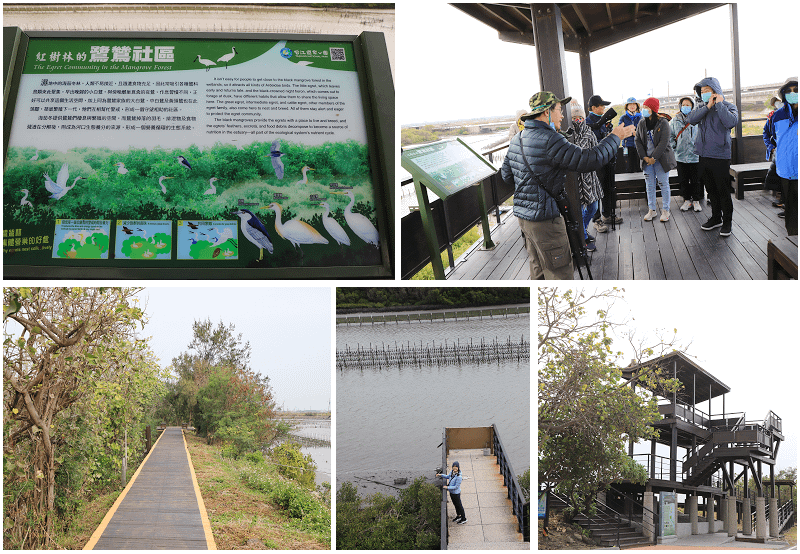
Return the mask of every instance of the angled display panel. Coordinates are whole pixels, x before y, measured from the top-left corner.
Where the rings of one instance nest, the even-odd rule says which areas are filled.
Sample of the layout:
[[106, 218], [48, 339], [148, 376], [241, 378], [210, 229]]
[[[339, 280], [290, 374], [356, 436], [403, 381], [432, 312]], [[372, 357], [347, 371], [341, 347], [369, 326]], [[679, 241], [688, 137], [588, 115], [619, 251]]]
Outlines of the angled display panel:
[[16, 101], [5, 109], [13, 115], [5, 133], [3, 256], [5, 275], [186, 278], [185, 269], [195, 270], [200, 278], [316, 277], [390, 277], [387, 190], [392, 177], [381, 162], [386, 145], [379, 142], [374, 124], [382, 107], [371, 105], [375, 76], [367, 74], [365, 57], [376, 55], [362, 44], [362, 36], [284, 36], [245, 34], [104, 33], [23, 33], [16, 69]]

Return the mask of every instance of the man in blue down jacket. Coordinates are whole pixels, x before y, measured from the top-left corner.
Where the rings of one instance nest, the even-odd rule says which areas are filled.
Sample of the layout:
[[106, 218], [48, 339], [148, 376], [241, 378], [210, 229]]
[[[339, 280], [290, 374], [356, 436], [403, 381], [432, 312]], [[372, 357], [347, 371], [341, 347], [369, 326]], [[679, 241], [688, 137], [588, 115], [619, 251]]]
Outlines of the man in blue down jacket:
[[733, 205], [730, 193], [730, 172], [731, 144], [730, 130], [736, 125], [739, 115], [737, 107], [733, 104], [724, 100], [721, 87], [717, 79], [712, 77], [706, 77], [694, 86], [695, 94], [703, 101], [697, 103], [686, 119], [687, 124], [698, 124], [698, 134], [695, 141], [695, 150], [699, 157], [698, 178], [707, 190], [712, 207], [712, 214], [709, 220], [700, 226], [704, 231], [720, 227], [720, 236], [726, 237], [731, 234]]
[[565, 196], [566, 170], [582, 173], [599, 170], [615, 155], [621, 141], [636, 132], [633, 126], [616, 128], [594, 148], [585, 150], [568, 142], [564, 135], [557, 131], [563, 117], [562, 106], [570, 101], [571, 97], [559, 100], [553, 93], [545, 91], [535, 94], [530, 100], [530, 112], [521, 117], [526, 128], [512, 138], [501, 171], [503, 181], [515, 183], [514, 214], [518, 219], [524, 236], [529, 258], [531, 279], [573, 279], [574, 271], [565, 223], [554, 199]]

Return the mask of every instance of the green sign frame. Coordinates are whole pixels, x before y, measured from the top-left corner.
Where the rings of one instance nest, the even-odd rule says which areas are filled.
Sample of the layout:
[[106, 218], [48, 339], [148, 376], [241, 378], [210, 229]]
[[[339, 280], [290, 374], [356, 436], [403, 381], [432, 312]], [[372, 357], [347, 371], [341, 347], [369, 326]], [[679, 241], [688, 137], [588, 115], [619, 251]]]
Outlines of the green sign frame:
[[404, 149], [401, 156], [401, 165], [413, 176], [422, 221], [435, 279], [440, 280], [446, 279], [444, 267], [440, 257], [440, 251], [426, 188], [431, 190], [444, 201], [450, 196], [470, 187], [476, 187], [478, 206], [481, 218], [484, 240], [484, 248], [488, 250], [495, 248], [496, 244], [492, 241], [485, 199], [484, 181], [500, 170], [459, 138]]
[[[352, 89], [360, 94], [360, 110], [356, 107], [366, 130], [366, 148], [368, 152], [362, 166], [367, 168], [367, 189], [360, 189], [333, 174], [328, 174], [322, 195], [311, 194], [304, 204], [327, 201], [331, 206], [330, 219], [335, 215], [350, 232], [348, 237], [354, 246], [352, 251], [332, 240], [327, 223], [317, 214], [312, 222], [299, 221], [297, 213], [283, 215], [283, 234], [279, 228], [280, 192], [245, 207], [257, 213], [270, 234], [276, 251], [281, 250], [282, 260], [291, 259], [291, 264], [272, 267], [257, 267], [261, 258], [254, 257], [261, 251], [261, 256], [268, 256], [267, 247], [262, 248], [245, 234], [245, 216], [226, 215], [203, 221], [200, 212], [193, 218], [172, 217], [172, 231], [164, 230], [163, 221], [160, 228], [146, 216], [103, 214], [92, 218], [81, 214], [56, 216], [74, 219], [57, 219], [56, 231], [71, 237], [71, 249], [52, 247], [52, 258], [47, 260], [40, 254], [34, 263], [24, 260], [20, 263], [7, 253], [5, 235], [14, 231], [4, 217], [4, 274], [6, 278], [183, 279], [278, 279], [393, 278], [395, 252], [394, 143], [394, 88], [385, 40], [383, 33], [364, 32], [359, 35], [310, 35], [247, 33], [91, 32], [24, 31], [13, 27], [4, 29], [4, 175], [8, 169], [11, 132], [15, 116], [26, 117], [17, 107], [29, 107], [19, 102], [20, 86], [26, 61], [30, 72], [31, 57], [37, 54], [31, 43], [41, 44], [46, 40], [84, 40], [87, 44], [100, 41], [136, 44], [139, 40], [154, 45], [192, 41], [208, 43], [235, 42], [244, 46], [215, 70], [220, 77], [234, 75], [235, 65], [256, 57], [258, 52], [248, 46], [260, 43], [270, 46], [285, 41], [281, 55], [300, 66], [313, 64], [330, 71], [341, 68], [357, 76], [357, 84]], [[309, 233], [327, 237], [326, 247], [331, 251], [321, 262], [304, 252], [304, 246], [312, 252], [323, 244], [303, 242], [296, 245], [288, 235], [290, 223], [310, 229]], [[62, 180], [71, 183], [65, 163], [55, 161], [49, 167], [49, 179], [37, 179], [38, 197], [52, 206], [61, 198], [47, 200], [44, 185], [57, 183], [63, 188]], [[356, 230], [355, 219], [344, 221], [349, 215], [344, 209], [346, 205], [355, 217], [359, 210], [371, 210], [371, 225], [380, 237], [377, 247]], [[150, 244], [130, 240], [131, 231], [148, 237], [149, 242], [169, 250], [172, 241], [175, 245], [168, 258], [159, 260], [154, 246], [149, 259], [134, 259], [135, 248]], [[351, 54], [346, 56], [349, 69], [331, 63], [319, 55], [324, 43], [332, 43]], [[214, 238], [206, 240], [219, 248], [208, 247], [205, 258], [199, 250], [192, 250], [192, 259], [186, 254], [178, 255], [178, 244], [190, 239], [194, 248], [197, 240], [203, 240], [197, 233]], [[96, 246], [105, 253], [106, 259], [81, 259], [75, 256], [75, 246], [86, 247], [87, 253]], [[50, 226], [48, 230], [33, 233], [50, 242], [58, 241]], [[131, 70], [131, 79], [147, 79], [147, 68]], [[158, 197], [158, 184], [174, 185], [180, 181], [179, 171], [177, 180], [152, 184]], [[235, 262], [240, 251], [248, 255], [242, 257], [251, 267]], [[81, 225], [95, 233], [90, 238], [79, 232]], [[267, 148], [266, 167], [271, 171], [269, 145], [260, 145]], [[222, 240], [231, 236], [240, 225], [240, 230], [233, 240], [223, 244]], [[66, 81], [70, 76], [68, 70], [55, 76]], [[184, 58], [177, 70], [191, 69]], [[210, 191], [221, 183], [208, 182], [207, 175], [204, 188], [210, 185]], [[287, 163], [287, 181], [293, 182], [298, 177], [290, 176]], [[209, 233], [204, 234], [216, 221], [220, 224]], [[359, 253], [369, 250], [369, 254], [356, 257], [356, 245]], [[103, 79], [102, 71], [98, 71], [98, 79]], [[163, 170], [156, 174], [172, 175]], [[14, 197], [13, 202], [19, 204], [21, 199]], [[200, 63], [209, 56], [202, 54]], [[272, 180], [278, 177], [277, 167]], [[326, 193], [350, 196], [331, 196]], [[158, 72], [159, 66], [150, 68]], [[152, 232], [146, 225], [153, 225]]]

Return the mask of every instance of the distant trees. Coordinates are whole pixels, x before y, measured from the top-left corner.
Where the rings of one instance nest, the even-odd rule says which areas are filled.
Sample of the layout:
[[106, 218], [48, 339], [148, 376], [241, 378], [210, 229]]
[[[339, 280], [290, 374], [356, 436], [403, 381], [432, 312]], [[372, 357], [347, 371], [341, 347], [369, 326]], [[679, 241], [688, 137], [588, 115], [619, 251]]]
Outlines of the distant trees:
[[[156, 359], [146, 342], [136, 338], [135, 331], [144, 321], [143, 312], [134, 305], [135, 288], [44, 288], [4, 287], [3, 408], [4, 548], [41, 548], [52, 544], [56, 515], [68, 516], [83, 498], [112, 483], [117, 486], [126, 432], [130, 443], [140, 445], [141, 432], [150, 415], [154, 397], [160, 393], [161, 375]], [[141, 455], [141, 447], [131, 447], [134, 458]]]
[[336, 293], [337, 309], [360, 308], [378, 308], [398, 306], [430, 306], [453, 307], [530, 303], [530, 288], [464, 287], [432, 288], [417, 287], [377, 288], [356, 288], [338, 287]]
[[241, 333], [236, 334], [234, 324], [227, 326], [221, 322], [214, 328], [210, 320], [193, 322], [194, 336], [187, 350], [174, 359], [171, 367], [177, 379], [168, 384], [168, 390], [158, 415], [175, 423], [188, 422], [194, 425], [199, 435], [207, 438], [209, 443], [220, 441], [227, 443], [235, 449], [237, 455], [268, 445], [283, 430], [275, 420], [275, 405], [268, 377], [250, 369], [250, 342], [243, 342]]

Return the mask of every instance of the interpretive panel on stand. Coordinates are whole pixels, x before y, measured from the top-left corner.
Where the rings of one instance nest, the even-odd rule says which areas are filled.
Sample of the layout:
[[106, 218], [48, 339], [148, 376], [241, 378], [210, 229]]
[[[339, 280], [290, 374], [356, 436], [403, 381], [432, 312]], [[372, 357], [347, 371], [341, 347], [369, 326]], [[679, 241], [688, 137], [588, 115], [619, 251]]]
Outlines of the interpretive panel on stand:
[[370, 149], [355, 53], [352, 42], [281, 40], [257, 40], [239, 34], [234, 39], [164, 38], [29, 38], [4, 167], [3, 200], [3, 265], [69, 265], [72, 259], [83, 259], [83, 267], [260, 267], [271, 268], [366, 266], [381, 265], [375, 189], [369, 161]]
[[471, 186], [496, 173], [499, 170], [459, 139], [452, 139], [424, 146], [407, 148], [403, 152], [400, 165], [415, 177], [422, 180], [424, 185], [432, 190], [441, 198], [446, 198], [465, 188]]

